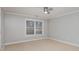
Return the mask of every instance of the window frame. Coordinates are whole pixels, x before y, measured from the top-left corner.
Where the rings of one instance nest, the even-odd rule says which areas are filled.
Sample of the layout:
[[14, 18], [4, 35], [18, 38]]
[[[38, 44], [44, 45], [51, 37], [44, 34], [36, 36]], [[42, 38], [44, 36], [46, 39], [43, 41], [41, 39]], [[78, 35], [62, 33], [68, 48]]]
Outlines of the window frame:
[[[30, 19], [26, 18], [25, 21], [25, 35], [28, 36], [40, 36], [44, 35], [44, 20], [32, 19]], [[26, 21], [33, 21], [34, 23], [34, 34], [27, 34], [27, 26]], [[42, 34], [36, 34], [36, 21], [41, 22], [42, 22]]]

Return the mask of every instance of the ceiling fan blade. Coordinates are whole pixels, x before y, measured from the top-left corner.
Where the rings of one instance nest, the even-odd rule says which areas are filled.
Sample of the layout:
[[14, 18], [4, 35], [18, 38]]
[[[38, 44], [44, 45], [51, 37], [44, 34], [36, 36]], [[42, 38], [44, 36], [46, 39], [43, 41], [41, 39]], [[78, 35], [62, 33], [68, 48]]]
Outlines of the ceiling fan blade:
[[50, 11], [54, 9], [53, 8], [49, 8]]

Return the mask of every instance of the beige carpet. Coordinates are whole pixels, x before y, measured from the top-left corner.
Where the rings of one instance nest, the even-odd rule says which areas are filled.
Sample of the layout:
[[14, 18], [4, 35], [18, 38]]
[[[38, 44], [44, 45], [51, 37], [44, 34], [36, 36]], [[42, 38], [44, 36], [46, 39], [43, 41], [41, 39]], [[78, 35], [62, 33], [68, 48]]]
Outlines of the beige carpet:
[[36, 40], [38, 41], [34, 41], [22, 43], [18, 44], [10, 45], [6, 46], [5, 49], [7, 51], [79, 51], [79, 48], [77, 47], [76, 47], [69, 45], [65, 44], [52, 40]]

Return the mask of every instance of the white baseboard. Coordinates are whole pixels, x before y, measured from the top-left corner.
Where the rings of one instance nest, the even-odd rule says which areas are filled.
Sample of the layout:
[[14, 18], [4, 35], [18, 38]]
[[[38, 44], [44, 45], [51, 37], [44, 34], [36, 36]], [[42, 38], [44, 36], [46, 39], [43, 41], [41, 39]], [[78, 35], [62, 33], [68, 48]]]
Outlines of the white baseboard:
[[5, 43], [5, 45], [9, 45], [21, 43], [33, 41], [40, 40], [45, 40], [43, 39], [32, 39], [30, 40], [26, 40], [14, 42], [9, 43]]
[[67, 41], [57, 39], [51, 38], [48, 39], [54, 40], [65, 44], [71, 45], [77, 47], [79, 47], [79, 44], [74, 43]]
[[[79, 47], [79, 44], [76, 44], [68, 41], [60, 40], [59, 39], [55, 39], [55, 38], [46, 38], [51, 40], [54, 40], [59, 42], [64, 43], [69, 45], [72, 45], [72, 46]], [[17, 42], [5, 43], [5, 45], [12, 45], [12, 44], [24, 43], [24, 42], [36, 41], [36, 40], [44, 40], [44, 39], [32, 39], [32, 40], [17, 41]], [[46, 39], [45, 40], [46, 40]]]

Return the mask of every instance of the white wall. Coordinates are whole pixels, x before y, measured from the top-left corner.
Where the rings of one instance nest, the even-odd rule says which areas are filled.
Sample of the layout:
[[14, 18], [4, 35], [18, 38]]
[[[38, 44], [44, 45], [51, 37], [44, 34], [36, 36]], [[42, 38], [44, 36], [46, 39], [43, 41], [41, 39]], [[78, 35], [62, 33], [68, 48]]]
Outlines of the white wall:
[[2, 11], [1, 16], [1, 20], [2, 18], [1, 23], [1, 33], [2, 45], [3, 50], [5, 47], [4, 48], [5, 40], [5, 20], [4, 16], [5, 18], [4, 11], [5, 10], [1, 9], [1, 13]]
[[1, 7], [0, 9], [0, 49], [1, 47]]
[[42, 37], [46, 37], [47, 35], [47, 29], [46, 25], [47, 27], [47, 22], [45, 20], [45, 29], [44, 27], [45, 32], [43, 36], [33, 36], [29, 37], [25, 35], [27, 34], [24, 33], [26, 33], [25, 28], [25, 21], [26, 17], [17, 15], [9, 14], [5, 14], [5, 42], [8, 43], [16, 42], [21, 41], [28, 40], [26, 41], [31, 40], [32, 40], [39, 37], [41, 38]]
[[49, 22], [49, 36], [58, 40], [61, 40], [71, 42], [77, 44], [79, 44], [79, 13], [75, 13], [73, 14], [67, 15], [53, 19], [52, 18]]
[[4, 24], [5, 20], [4, 22], [4, 12], [0, 7], [0, 48], [3, 49], [4, 49], [4, 45], [5, 35], [4, 36], [5, 32], [3, 31], [5, 31], [4, 26], [5, 28]]

